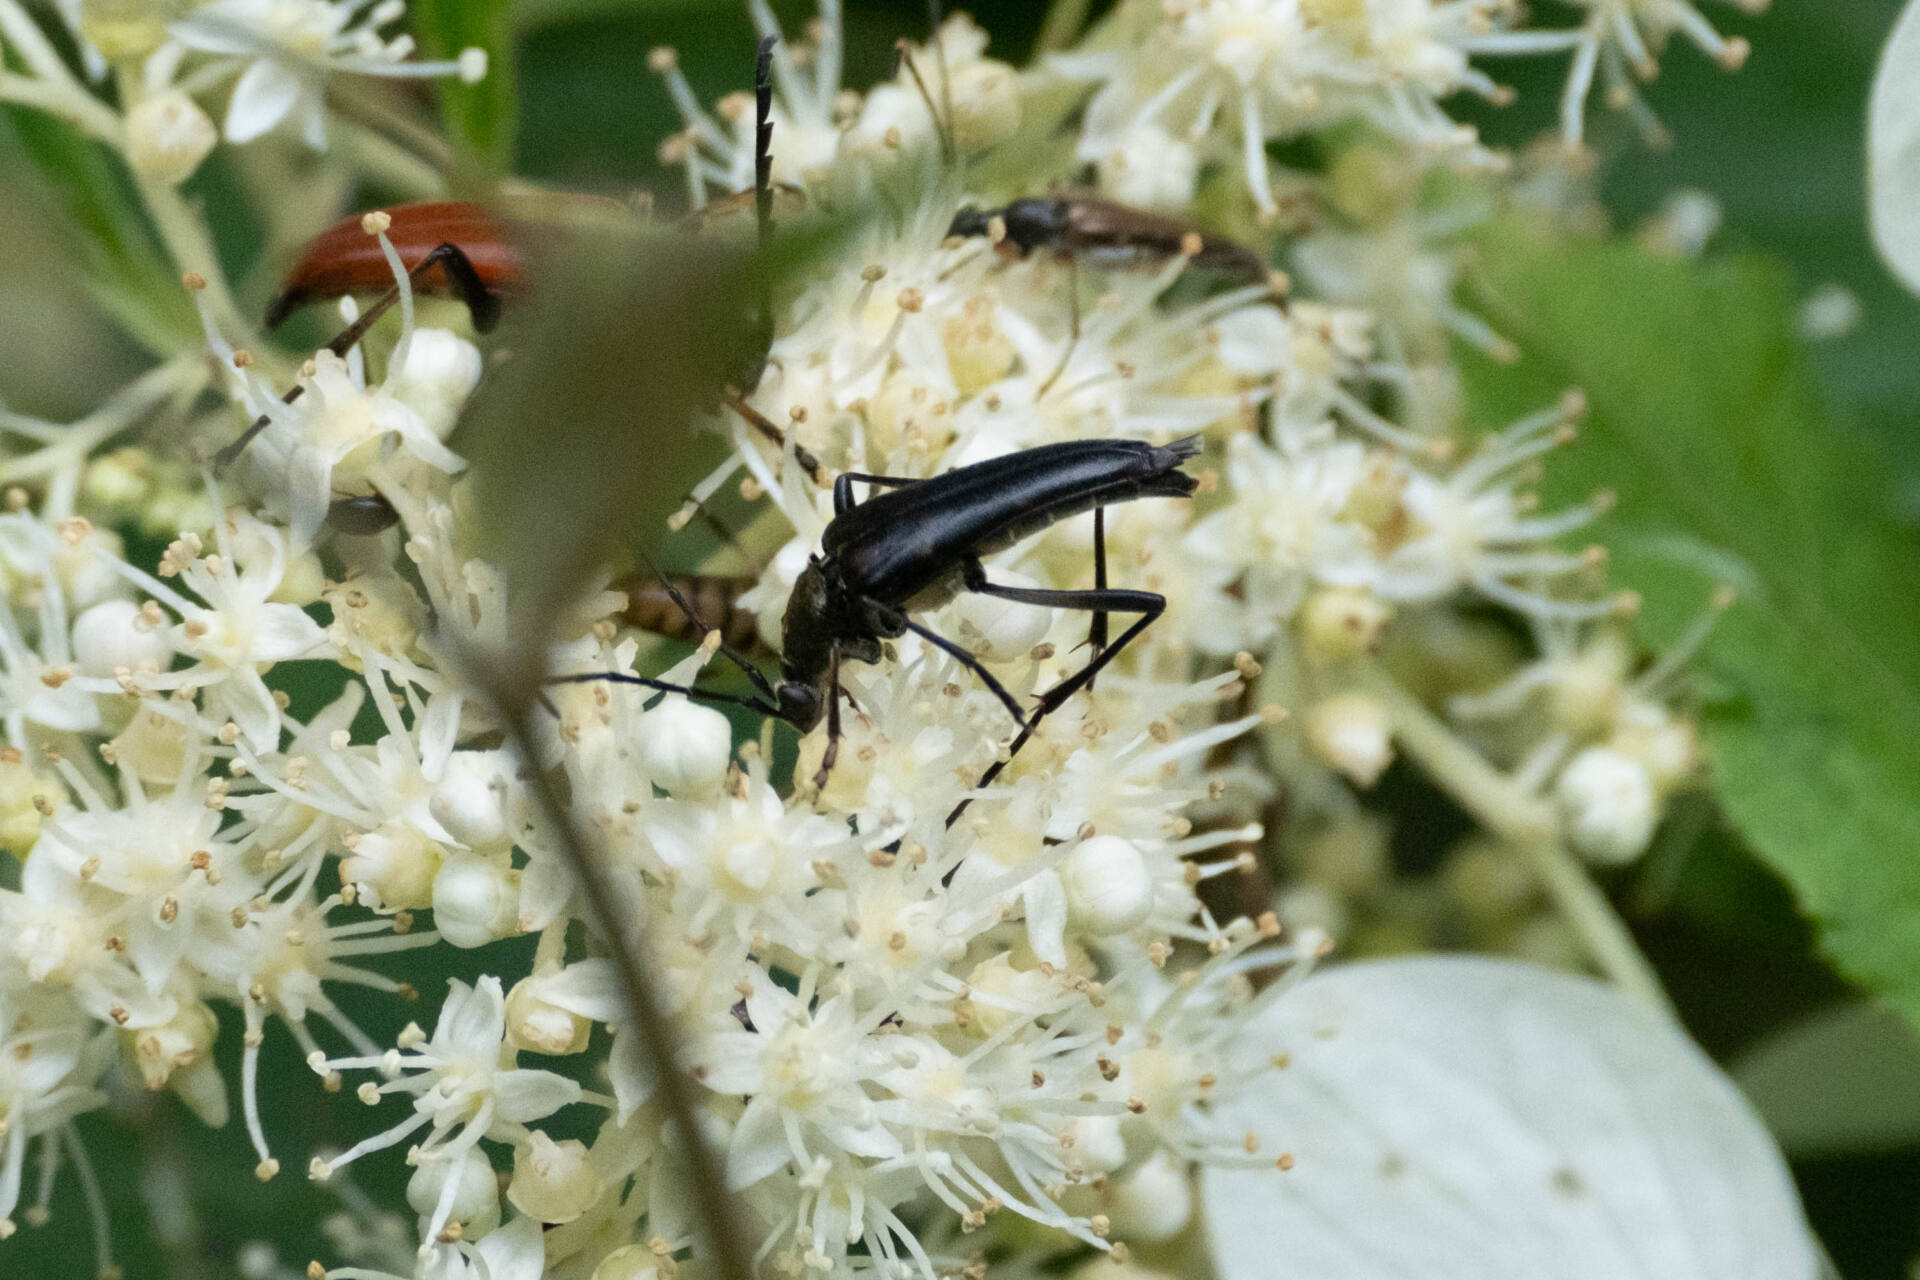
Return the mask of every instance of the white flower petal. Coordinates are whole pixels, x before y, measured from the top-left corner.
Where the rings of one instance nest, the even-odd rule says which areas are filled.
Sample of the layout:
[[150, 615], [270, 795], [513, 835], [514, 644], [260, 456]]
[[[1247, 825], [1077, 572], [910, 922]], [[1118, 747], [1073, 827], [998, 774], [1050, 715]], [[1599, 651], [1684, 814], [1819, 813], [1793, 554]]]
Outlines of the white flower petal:
[[1869, 218], [1875, 243], [1890, 269], [1911, 289], [1920, 293], [1920, 0], [1906, 6], [1884, 48], [1870, 97], [1867, 128]]
[[251, 64], [236, 83], [225, 120], [224, 131], [229, 142], [243, 143], [259, 137], [278, 125], [293, 108], [301, 93], [300, 81], [293, 73], [269, 58], [258, 58]]
[[1058, 874], [1050, 870], [1030, 877], [1022, 887], [1029, 944], [1040, 959], [1060, 968], [1067, 964], [1064, 935], [1067, 918], [1067, 899]]
[[547, 1071], [532, 1069], [518, 1069], [498, 1072], [493, 1089], [497, 1119], [511, 1123], [523, 1123], [541, 1118], [580, 1099], [582, 1090], [577, 1082]]
[[443, 1006], [433, 1037], [433, 1045], [469, 1056], [479, 1056], [496, 1051], [504, 1035], [505, 1019], [504, 1000], [500, 980], [493, 975], [483, 976], [472, 989], [456, 979], [449, 982], [449, 994]]
[[545, 1268], [544, 1233], [539, 1220], [523, 1216], [488, 1233], [474, 1248], [477, 1260], [482, 1263], [488, 1280], [540, 1280]]
[[1263, 1280], [1273, 1274], [1275, 1240], [1285, 1240], [1289, 1270], [1321, 1280], [1366, 1280], [1413, 1275], [1480, 1280], [1809, 1280], [1817, 1273], [1815, 1249], [1783, 1161], [1748, 1104], [1702, 1053], [1651, 1009], [1598, 982], [1478, 957], [1371, 962], [1314, 977], [1253, 1024], [1247, 1047], [1260, 1056], [1291, 1054], [1290, 1067], [1266, 1071], [1218, 1109], [1223, 1122], [1261, 1136], [1261, 1153], [1292, 1153], [1292, 1171], [1209, 1168], [1203, 1180], [1215, 1258], [1223, 1280]]
[[616, 966], [607, 958], [590, 958], [573, 963], [540, 984], [540, 997], [567, 1012], [599, 1022], [614, 1022], [627, 1017], [627, 1006]]
[[619, 1123], [625, 1124], [635, 1111], [650, 1099], [657, 1085], [650, 1055], [646, 1053], [638, 1032], [624, 1023], [616, 1029], [609, 1057], [608, 1070], [614, 1089]]
[[281, 727], [280, 711], [265, 683], [255, 671], [242, 668], [211, 688], [208, 697], [209, 708], [233, 722], [251, 747], [257, 751], [271, 751], [278, 746]]
[[726, 1151], [726, 1181], [729, 1189], [738, 1190], [751, 1186], [774, 1173], [793, 1157], [786, 1143], [778, 1104], [768, 1095], [758, 1095], [750, 1102], [735, 1127]]
[[255, 662], [272, 663], [306, 656], [326, 642], [325, 631], [297, 605], [262, 605], [255, 620], [250, 656]]

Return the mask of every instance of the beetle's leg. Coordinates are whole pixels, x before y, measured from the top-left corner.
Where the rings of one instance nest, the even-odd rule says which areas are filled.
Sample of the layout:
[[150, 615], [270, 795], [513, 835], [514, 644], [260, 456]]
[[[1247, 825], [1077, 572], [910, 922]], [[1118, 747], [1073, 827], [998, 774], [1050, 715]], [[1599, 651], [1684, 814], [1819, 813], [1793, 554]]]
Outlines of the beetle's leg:
[[[778, 705], [778, 698], [764, 674], [723, 639], [718, 649], [740, 669], [770, 704]], [[685, 616], [701, 628], [703, 636], [714, 631], [672, 580], [643, 556], [674, 604], [678, 606]]]
[[922, 478], [894, 477], [864, 473], [845, 472], [835, 477], [834, 486], [834, 507], [836, 516], [845, 514], [857, 505], [852, 486], [856, 482], [864, 482], [874, 485], [896, 488], [908, 487], [922, 482]]
[[905, 627], [945, 652], [973, 673], [989, 691], [1005, 705], [1017, 724], [1025, 725], [1026, 712], [1000, 682], [984, 665], [978, 657], [957, 644], [909, 618], [903, 618]]
[[1068, 271], [1068, 294], [1070, 309], [1070, 340], [1056, 367], [1035, 393], [1036, 401], [1043, 398], [1067, 368], [1081, 335], [1081, 320], [1077, 257], [1070, 253], [1059, 254], [1064, 260]]
[[[1040, 705], [1026, 722], [1005, 753], [988, 768], [977, 785], [980, 789], [992, 783], [1030, 739], [1043, 719], [1092, 682], [1095, 676], [1165, 611], [1166, 598], [1156, 593], [1124, 589], [1084, 591], [1061, 591], [983, 584], [975, 589], [990, 595], [1019, 602], [1068, 608], [1141, 614], [1134, 623], [1084, 667], [1040, 696]], [[945, 822], [950, 827], [971, 803], [971, 796], [955, 807]]]
[[[1096, 507], [1093, 512], [1094, 538], [1095, 590], [1102, 592], [1108, 590], [1108, 581], [1105, 542], [1104, 507]], [[1109, 635], [1109, 614], [1104, 610], [1096, 610], [1091, 618], [1088, 642], [1090, 650], [1090, 659], [1097, 659], [1107, 646]]]
[[842, 731], [840, 704], [842, 693], [839, 680], [839, 650], [836, 645], [831, 651], [829, 671], [828, 739], [821, 764], [813, 780], [816, 793], [824, 791], [839, 753]]
[[[437, 264], [444, 267], [459, 299], [468, 307], [476, 331], [487, 332], [498, 322], [501, 299], [487, 288], [464, 251], [450, 242], [443, 242], [424, 255], [407, 273], [410, 281], [416, 281]], [[324, 346], [334, 355], [343, 358], [401, 297], [397, 284], [385, 293]], [[262, 414], [242, 434], [214, 455], [213, 468], [216, 475], [225, 470], [270, 423], [270, 416]], [[292, 404], [304, 394], [305, 383], [296, 383], [282, 398], [283, 403]]]

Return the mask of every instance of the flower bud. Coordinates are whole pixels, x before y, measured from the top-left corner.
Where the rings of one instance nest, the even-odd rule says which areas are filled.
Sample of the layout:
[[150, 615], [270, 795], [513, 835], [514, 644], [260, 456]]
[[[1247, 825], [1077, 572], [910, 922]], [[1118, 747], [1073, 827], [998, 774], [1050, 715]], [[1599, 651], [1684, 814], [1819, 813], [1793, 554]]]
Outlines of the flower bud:
[[1095, 1256], [1079, 1267], [1067, 1273], [1066, 1280], [1176, 1280], [1163, 1272], [1149, 1269], [1130, 1259], [1116, 1260], [1109, 1256]]
[[603, 1182], [586, 1145], [577, 1139], [556, 1143], [540, 1130], [532, 1130], [528, 1142], [515, 1147], [513, 1175], [507, 1194], [508, 1201], [522, 1212], [547, 1224], [561, 1224], [579, 1218], [599, 1199]]
[[66, 595], [69, 608], [78, 611], [101, 601], [118, 597], [125, 591], [125, 584], [113, 567], [115, 560], [120, 559], [125, 548], [120, 535], [110, 529], [75, 522], [79, 529], [77, 536], [61, 538], [53, 555], [53, 564], [60, 585]]
[[508, 830], [507, 803], [510, 758], [497, 751], [456, 751], [450, 756], [429, 799], [429, 814], [455, 839], [471, 848], [483, 849], [505, 839]]
[[84, 507], [111, 513], [117, 523], [130, 523], [136, 519], [153, 486], [154, 460], [146, 450], [129, 446], [98, 455], [90, 461], [81, 481], [81, 491], [85, 500]]
[[517, 933], [520, 874], [506, 865], [472, 854], [455, 854], [445, 859], [432, 882], [432, 899], [436, 926], [444, 939], [454, 946], [466, 948], [479, 946]]
[[544, 978], [537, 973], [522, 980], [513, 987], [506, 999], [506, 1039], [514, 1048], [555, 1056], [577, 1053], [586, 1048], [592, 1027], [591, 1020], [561, 1007], [547, 999], [543, 990]]
[[1639, 763], [1648, 773], [1657, 794], [1666, 795], [1690, 779], [1700, 764], [1699, 730], [1692, 721], [1675, 716], [1658, 704], [1634, 700], [1623, 706], [1608, 745]]
[[170, 1089], [201, 1123], [211, 1128], [222, 1128], [229, 1120], [230, 1110], [228, 1083], [217, 1062], [211, 1056], [203, 1056], [173, 1071], [168, 1083]]
[[496, 1224], [499, 1218], [498, 1181], [493, 1167], [483, 1152], [476, 1148], [469, 1148], [456, 1160], [433, 1157], [422, 1162], [409, 1178], [406, 1193], [409, 1206], [424, 1219], [434, 1214], [450, 1177], [457, 1182], [448, 1221], [477, 1226], [476, 1234]]
[[174, 186], [189, 178], [218, 142], [218, 130], [208, 115], [183, 92], [171, 88], [136, 105], [126, 116], [128, 162], [138, 174]]
[[110, 676], [119, 668], [157, 672], [167, 668], [174, 651], [168, 629], [143, 617], [140, 605], [128, 600], [106, 600], [85, 610], [75, 619], [72, 630], [73, 656], [82, 673], [91, 676]]
[[[327, 587], [321, 594], [332, 610], [332, 621], [327, 633], [336, 646], [346, 651], [357, 644], [389, 657], [407, 658], [416, 642], [425, 614], [411, 588], [392, 575], [372, 575]], [[342, 659], [343, 663], [359, 670], [357, 660]]]
[[176, 1069], [184, 1068], [201, 1059], [210, 1051], [217, 1033], [217, 1021], [212, 1011], [203, 1003], [182, 1004], [170, 1020], [161, 1025], [122, 1030], [119, 1034], [123, 1055], [129, 1068], [138, 1075], [145, 1088], [153, 1092], [165, 1088]]
[[658, 1265], [661, 1258], [646, 1244], [632, 1244], [621, 1247], [606, 1255], [593, 1271], [590, 1280], [658, 1280]]
[[55, 777], [38, 775], [15, 753], [8, 752], [0, 761], [0, 849], [24, 861], [40, 836], [43, 819], [66, 805], [69, 799], [65, 786]]
[[1590, 747], [1577, 754], [1561, 773], [1555, 788], [1567, 837], [1577, 851], [1592, 861], [1607, 865], [1623, 864], [1642, 854], [1650, 842], [1659, 817], [1656, 795], [1647, 770], [1634, 760], [1608, 747]]
[[698, 705], [682, 697], [671, 696], [642, 716], [638, 729], [641, 764], [650, 780], [679, 798], [696, 798], [716, 792], [725, 779], [732, 749], [732, 727], [724, 715], [712, 708]]
[[389, 381], [387, 389], [422, 416], [437, 436], [444, 437], [482, 376], [483, 362], [477, 347], [447, 329], [417, 328], [408, 350], [405, 366]]
[[184, 16], [192, 6], [189, 0], [83, 0], [79, 7], [81, 36], [109, 61], [118, 62], [142, 60], [160, 48], [168, 38], [167, 23]]
[[1340, 692], [1322, 699], [1311, 708], [1306, 718], [1305, 738], [1315, 755], [1348, 777], [1355, 785], [1366, 789], [1374, 784], [1394, 758], [1389, 710], [1380, 699], [1360, 692]]
[[1142, 124], [1125, 131], [1115, 147], [1098, 162], [1098, 179], [1101, 192], [1117, 201], [1144, 208], [1171, 211], [1182, 211], [1192, 202], [1198, 175], [1198, 157], [1192, 147], [1154, 124]]
[[1086, 1173], [1099, 1174], [1110, 1173], [1127, 1163], [1127, 1149], [1119, 1117], [1094, 1115], [1077, 1117], [1071, 1123], [1070, 1130], [1073, 1140], [1070, 1157], [1072, 1163]]
[[396, 820], [360, 837], [341, 867], [343, 879], [371, 891], [374, 901], [368, 904], [387, 911], [416, 909], [433, 903], [444, 855], [442, 848], [410, 825]]
[[1133, 842], [1114, 836], [1096, 836], [1080, 843], [1068, 856], [1062, 868], [1061, 877], [1072, 916], [1096, 937], [1127, 933], [1145, 923], [1154, 906], [1155, 886], [1144, 856]]
[[1155, 1152], [1126, 1175], [1116, 1186], [1110, 1214], [1117, 1232], [1130, 1240], [1155, 1241], [1171, 1238], [1186, 1227], [1193, 1215], [1194, 1195], [1188, 1164], [1163, 1148]]
[[[955, 388], [961, 395], [971, 395], [1007, 376], [1019, 360], [1019, 351], [996, 319], [994, 297], [984, 293], [973, 297], [942, 326], [942, 339]], [[893, 378], [882, 388], [882, 398], [895, 388], [908, 385], [908, 379]]]
[[953, 136], [956, 147], [963, 152], [978, 151], [1005, 139], [1018, 129], [1021, 117], [1021, 103], [1015, 74], [1008, 64], [995, 60], [983, 59], [958, 68], [951, 77], [951, 103]]
[[1610, 632], [1574, 655], [1555, 663], [1549, 691], [1549, 712], [1555, 725], [1579, 736], [1588, 737], [1604, 733], [1618, 712], [1631, 654], [1621, 636]]
[[[1025, 604], [972, 591], [960, 594], [949, 608], [955, 636], [963, 646], [988, 662], [1009, 662], [1023, 657], [1046, 638], [1056, 615], [1050, 607]], [[1042, 584], [1023, 574], [996, 569], [991, 576], [994, 582], [1022, 588], [1038, 588]]]
[[1323, 661], [1334, 661], [1373, 652], [1392, 613], [1392, 607], [1368, 591], [1349, 588], [1329, 588], [1316, 591], [1307, 598], [1302, 610], [1301, 626], [1303, 642], [1310, 656]]
[[972, 1019], [966, 1024], [966, 1030], [982, 1037], [992, 1036], [1012, 1022], [1020, 1021], [1049, 1006], [1056, 992], [1054, 982], [1036, 970], [1015, 968], [1009, 955], [1002, 953], [977, 964], [967, 976], [967, 984], [974, 994]]

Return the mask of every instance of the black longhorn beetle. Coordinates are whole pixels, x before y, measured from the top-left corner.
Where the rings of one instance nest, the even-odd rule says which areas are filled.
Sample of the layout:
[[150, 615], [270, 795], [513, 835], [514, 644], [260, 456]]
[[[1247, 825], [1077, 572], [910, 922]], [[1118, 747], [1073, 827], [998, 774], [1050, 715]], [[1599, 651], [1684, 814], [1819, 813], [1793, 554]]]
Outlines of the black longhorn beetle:
[[[1005, 705], [1020, 729], [1007, 754], [991, 766], [978, 785], [989, 784], [1029, 739], [1042, 720], [1082, 689], [1167, 607], [1157, 592], [1108, 587], [1104, 543], [1104, 507], [1150, 496], [1188, 497], [1198, 481], [1180, 469], [1201, 447], [1196, 436], [1161, 446], [1126, 439], [1096, 439], [1033, 447], [922, 480], [845, 472], [834, 480], [834, 516], [793, 590], [783, 620], [779, 684], [730, 649], [722, 647], [758, 688], [759, 698], [734, 696], [621, 672], [555, 676], [553, 683], [616, 682], [746, 707], [786, 722], [805, 733], [827, 718], [829, 741], [814, 783], [823, 787], [837, 757], [840, 738], [841, 661], [880, 662], [883, 641], [913, 632], [967, 668]], [[1087, 665], [1043, 693], [1031, 717], [973, 653], [915, 621], [911, 614], [942, 605], [963, 590], [1017, 602], [1092, 612]], [[1083, 591], [1025, 588], [989, 582], [980, 560], [1074, 515], [1094, 512], [1095, 587]], [[1139, 615], [1109, 644], [1108, 613]], [[855, 502], [855, 482], [885, 487], [889, 491]], [[968, 806], [965, 800], [946, 819], [950, 826]]]

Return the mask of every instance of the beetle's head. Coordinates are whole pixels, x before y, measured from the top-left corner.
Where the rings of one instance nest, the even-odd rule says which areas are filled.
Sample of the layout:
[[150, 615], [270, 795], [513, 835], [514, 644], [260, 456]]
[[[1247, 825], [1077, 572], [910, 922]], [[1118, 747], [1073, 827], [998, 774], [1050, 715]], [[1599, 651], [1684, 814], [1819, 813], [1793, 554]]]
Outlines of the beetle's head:
[[821, 691], [812, 685], [797, 680], [784, 680], [776, 686], [775, 691], [780, 717], [803, 733], [812, 729], [820, 721], [823, 711]]
[[947, 233], [948, 237], [986, 237], [989, 233], [989, 224], [999, 210], [984, 210], [974, 205], [965, 205], [956, 212]]

